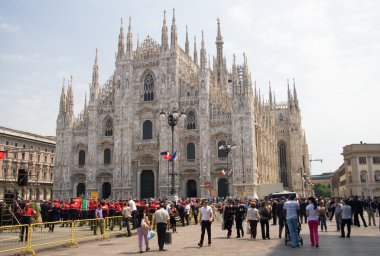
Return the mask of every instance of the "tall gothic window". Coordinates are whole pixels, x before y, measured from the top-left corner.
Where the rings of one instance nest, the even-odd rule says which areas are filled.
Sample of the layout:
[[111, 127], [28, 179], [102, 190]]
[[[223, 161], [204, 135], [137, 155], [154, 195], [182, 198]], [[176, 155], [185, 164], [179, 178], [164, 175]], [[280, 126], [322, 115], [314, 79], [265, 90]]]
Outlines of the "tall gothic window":
[[226, 145], [225, 141], [221, 140], [223, 141], [219, 141], [218, 143], [218, 158], [222, 158], [227, 157], [227, 152], [223, 149], [219, 149], [220, 146], [222, 145]]
[[187, 146], [187, 158], [188, 160], [192, 160], [195, 159], [195, 147], [194, 143], [188, 143]]
[[153, 77], [151, 73], [148, 73], [144, 79], [144, 101], [150, 101], [154, 100], [154, 81]]
[[108, 148], [107, 147], [104, 151], [104, 164], [111, 164], [111, 150]]
[[113, 134], [113, 126], [112, 121], [109, 117], [109, 120], [108, 118], [105, 124], [105, 131], [104, 135], [107, 136], [112, 136]]
[[85, 152], [84, 150], [80, 150], [79, 152], [78, 161], [78, 165], [80, 166], [84, 166], [85, 164]]
[[288, 187], [287, 171], [287, 167], [286, 150], [286, 146], [284, 142], [283, 141], [279, 143], [279, 160], [280, 174], [281, 182], [282, 182], [284, 187]]
[[187, 129], [196, 129], [196, 126], [195, 115], [193, 111], [189, 111], [187, 115]]
[[152, 122], [150, 120], [146, 120], [143, 124], [143, 140], [153, 139], [152, 138]]

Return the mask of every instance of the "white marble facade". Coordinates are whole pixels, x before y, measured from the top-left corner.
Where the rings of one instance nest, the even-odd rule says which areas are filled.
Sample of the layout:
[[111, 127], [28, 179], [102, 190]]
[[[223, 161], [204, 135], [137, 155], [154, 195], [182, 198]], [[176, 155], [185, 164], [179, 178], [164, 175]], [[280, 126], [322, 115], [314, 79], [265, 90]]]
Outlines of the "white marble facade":
[[[174, 164], [176, 194], [180, 197], [192, 196], [207, 197], [214, 194], [224, 196], [228, 193], [236, 196], [241, 195], [256, 196], [259, 184], [278, 183], [284, 180], [287, 190], [297, 190], [301, 188], [293, 176], [303, 168], [303, 172], [308, 173], [307, 143], [301, 125], [301, 118], [296, 91], [288, 89], [288, 101], [284, 104], [277, 104], [271, 92], [266, 102], [253, 85], [246, 57], [243, 53], [243, 64], [237, 64], [233, 55], [233, 67], [227, 67], [223, 51], [223, 41], [219, 19], [217, 25], [216, 49], [217, 53], [212, 66], [208, 60], [202, 32], [199, 56], [195, 40], [191, 56], [187, 31], [184, 51], [177, 43], [177, 30], [173, 11], [169, 43], [169, 34], [165, 14], [163, 19], [161, 45], [149, 36], [140, 44], [133, 46], [131, 19], [129, 23], [126, 39], [121, 23], [114, 73], [104, 84], [100, 84], [98, 73], [98, 58], [96, 54], [89, 94], [79, 115], [74, 118], [72, 84], [70, 80], [67, 88], [63, 85], [57, 124], [57, 141], [53, 197], [67, 198], [84, 193], [88, 196], [98, 190], [100, 197], [121, 198], [130, 197], [161, 197], [169, 195], [171, 166], [159, 153], [172, 149], [172, 134], [166, 118], [162, 120], [159, 116], [162, 109], [179, 108], [187, 114], [186, 118], [180, 119], [174, 130], [174, 149], [178, 154]], [[218, 172], [227, 166], [227, 159], [217, 147], [223, 141], [237, 146], [228, 155], [229, 168], [234, 171], [230, 177], [222, 177]], [[286, 155], [282, 169], [282, 179], [279, 164], [279, 144], [285, 146]], [[211, 190], [205, 187], [207, 181], [211, 186]]]

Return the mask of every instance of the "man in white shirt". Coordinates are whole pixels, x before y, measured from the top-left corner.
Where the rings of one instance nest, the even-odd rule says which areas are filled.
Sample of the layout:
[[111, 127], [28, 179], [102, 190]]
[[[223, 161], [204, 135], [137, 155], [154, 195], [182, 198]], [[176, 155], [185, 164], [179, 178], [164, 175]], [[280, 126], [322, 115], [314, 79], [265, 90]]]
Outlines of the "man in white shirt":
[[128, 203], [132, 210], [132, 224], [133, 228], [131, 229], [136, 229], [137, 223], [137, 209], [135, 201], [134, 201], [131, 196], [129, 199], [130, 199]]
[[130, 227], [129, 222], [132, 218], [132, 209], [129, 205], [129, 203], [125, 203], [125, 204], [122, 210], [122, 215], [124, 219], [124, 224], [127, 228], [128, 237], [132, 236], [131, 235]]
[[344, 200], [343, 202], [343, 206], [341, 208], [342, 219], [341, 228], [341, 238], [345, 238], [345, 234], [344, 230], [346, 224], [347, 226], [347, 238], [350, 238], [351, 228], [352, 217], [351, 206], [348, 205], [348, 200]]
[[190, 204], [191, 203], [187, 202], [185, 208], [185, 215], [186, 225], [189, 225], [190, 219], [190, 211], [191, 209]]
[[198, 244], [199, 247], [202, 247], [204, 239], [205, 231], [207, 228], [208, 240], [208, 244], [210, 247], [211, 243], [211, 224], [213, 220], [213, 212], [212, 208], [208, 205], [208, 200], [204, 199], [202, 204], [203, 204], [202, 208], [200, 209], [201, 227], [201, 238], [199, 243]]

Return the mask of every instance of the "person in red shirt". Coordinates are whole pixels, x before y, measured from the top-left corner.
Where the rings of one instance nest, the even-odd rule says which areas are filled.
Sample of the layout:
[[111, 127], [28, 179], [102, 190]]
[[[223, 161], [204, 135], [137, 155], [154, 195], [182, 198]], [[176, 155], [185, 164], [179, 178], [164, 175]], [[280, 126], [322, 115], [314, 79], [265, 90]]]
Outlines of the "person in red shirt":
[[[31, 223], [31, 217], [35, 215], [37, 213], [34, 211], [35, 210], [31, 208], [29, 203], [26, 203], [24, 207], [22, 208], [21, 209], [20, 214], [21, 218], [20, 220], [20, 224], [24, 225], [25, 224], [30, 225]], [[27, 242], [28, 238], [28, 233], [29, 227], [25, 226], [22, 226], [21, 229], [20, 238], [20, 242], [23, 242], [24, 235], [25, 233], [25, 242]]]

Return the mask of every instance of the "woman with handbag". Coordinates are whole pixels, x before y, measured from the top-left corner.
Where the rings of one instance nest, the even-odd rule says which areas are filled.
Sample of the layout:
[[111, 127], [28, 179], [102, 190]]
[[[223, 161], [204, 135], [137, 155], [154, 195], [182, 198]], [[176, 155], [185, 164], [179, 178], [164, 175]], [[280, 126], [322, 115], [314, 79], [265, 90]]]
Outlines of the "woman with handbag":
[[138, 209], [137, 220], [137, 228], [138, 240], [139, 252], [142, 253], [143, 253], [142, 246], [142, 239], [144, 238], [146, 249], [146, 251], [150, 251], [148, 237], [148, 233], [151, 228], [149, 220], [147, 214], [148, 216], [148, 210], [147, 212], [144, 208], [140, 208]]
[[306, 215], [307, 217], [310, 234], [311, 247], [312, 246], [320, 247], [319, 246], [318, 225], [318, 211], [317, 202], [315, 198], [314, 197], [310, 197], [308, 198], [309, 204], [306, 208]]

